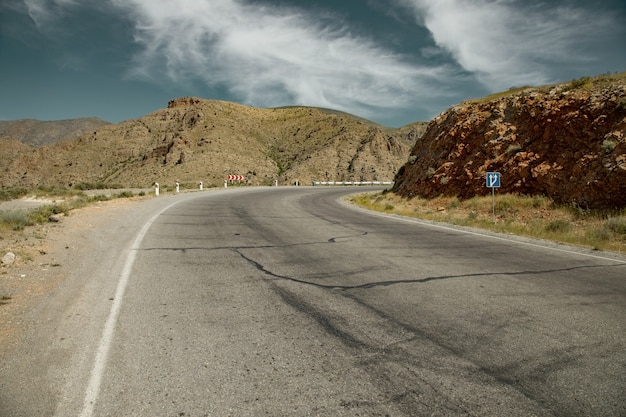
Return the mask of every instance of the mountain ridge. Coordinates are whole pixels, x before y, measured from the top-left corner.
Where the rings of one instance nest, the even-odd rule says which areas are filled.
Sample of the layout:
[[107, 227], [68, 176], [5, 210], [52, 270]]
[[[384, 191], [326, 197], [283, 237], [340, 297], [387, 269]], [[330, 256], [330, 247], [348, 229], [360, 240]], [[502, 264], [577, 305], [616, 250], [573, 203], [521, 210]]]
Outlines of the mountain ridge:
[[21, 119], [4, 121], [0, 120], [0, 137], [12, 137], [26, 144], [34, 147], [38, 147], [64, 140], [73, 139], [97, 128], [111, 123], [96, 117], [82, 118], [45, 121], [34, 119]]
[[304, 184], [317, 180], [348, 181], [374, 180], [389, 181], [404, 162], [410, 148], [423, 129], [425, 122], [398, 129], [392, 129], [366, 122], [355, 116], [308, 107], [262, 109], [229, 102], [191, 97], [171, 99], [166, 107], [139, 118], [102, 126], [75, 139], [70, 139], [31, 149], [26, 149], [7, 138], [2, 139], [4, 149], [11, 149], [13, 160], [0, 162], [0, 186], [16, 185], [29, 187], [45, 184], [73, 185], [84, 182], [136, 186], [147, 186], [155, 182], [164, 184], [176, 182], [187, 183], [203, 182], [218, 187], [229, 174], [244, 175], [250, 185], [291, 184], [297, 182]]
[[166, 107], [139, 118], [100, 126], [79, 137], [35, 147], [7, 137], [0, 138], [5, 158], [0, 159], [0, 186], [76, 185], [80, 183], [145, 187], [157, 182], [164, 185], [176, 182], [220, 187], [229, 175], [243, 175], [247, 185], [309, 184], [313, 181], [394, 181], [393, 191], [403, 197], [448, 195], [464, 199], [487, 194], [486, 172], [502, 172], [502, 193], [548, 196], [557, 203], [574, 205], [583, 208], [613, 209], [626, 207], [626, 73], [583, 78], [549, 86], [524, 87], [456, 104], [428, 122], [418, 122], [399, 128], [389, 128], [340, 111], [304, 106], [257, 108], [225, 101], [186, 97], [170, 100]]

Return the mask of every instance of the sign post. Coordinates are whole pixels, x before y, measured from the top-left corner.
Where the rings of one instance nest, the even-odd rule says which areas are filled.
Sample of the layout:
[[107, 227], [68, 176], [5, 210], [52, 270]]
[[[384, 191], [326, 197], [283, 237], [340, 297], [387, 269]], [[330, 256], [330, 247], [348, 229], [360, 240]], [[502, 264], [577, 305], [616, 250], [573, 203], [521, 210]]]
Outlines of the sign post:
[[492, 216], [493, 222], [495, 225], [495, 188], [499, 188], [501, 185], [501, 176], [499, 172], [487, 172], [486, 183], [487, 187], [491, 188], [492, 192]]

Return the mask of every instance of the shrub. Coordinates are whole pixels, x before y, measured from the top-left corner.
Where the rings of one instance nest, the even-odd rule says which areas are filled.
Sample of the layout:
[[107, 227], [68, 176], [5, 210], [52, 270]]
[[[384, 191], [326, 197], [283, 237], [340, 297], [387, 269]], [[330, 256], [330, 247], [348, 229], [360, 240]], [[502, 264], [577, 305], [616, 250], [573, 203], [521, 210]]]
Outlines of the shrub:
[[38, 187], [35, 191], [36, 194], [40, 196], [70, 197], [72, 196], [85, 195], [81, 190], [77, 190], [64, 187], [60, 186], [50, 186], [44, 185]]
[[0, 189], [0, 201], [6, 201], [16, 199], [21, 197], [27, 194], [27, 190], [25, 188], [19, 187], [6, 187], [8, 188], [4, 188]]
[[587, 238], [593, 242], [597, 242], [594, 245], [596, 249], [600, 246], [598, 242], [604, 242], [609, 241], [611, 237], [611, 233], [606, 228], [602, 227], [596, 227], [598, 228], [593, 228], [586, 233]]
[[615, 149], [617, 145], [616, 142], [606, 139], [608, 140], [604, 140], [602, 144], [602, 150], [606, 153], [610, 153]]
[[427, 169], [426, 175], [428, 179], [429, 177], [429, 179], [433, 177], [436, 171], [434, 168], [431, 167]]
[[569, 211], [571, 212], [575, 219], [579, 220], [581, 219], [585, 219], [589, 218], [592, 214], [592, 211], [579, 205], [580, 204], [572, 203], [569, 207]]
[[503, 212], [517, 212], [519, 206], [523, 205], [520, 203], [521, 199], [514, 195], [506, 194], [496, 198], [495, 205], [495, 210]]
[[513, 144], [508, 147], [506, 152], [508, 155], [512, 155], [517, 153], [522, 150], [522, 146], [518, 144]]
[[50, 216], [57, 214], [63, 214], [68, 215], [70, 208], [67, 204], [59, 204], [57, 205], [48, 205], [42, 206], [32, 210], [28, 211], [27, 216], [29, 220], [28, 225], [41, 224], [45, 223], [49, 221]]
[[576, 79], [571, 81], [570, 85], [570, 89], [585, 88], [589, 87], [592, 83], [592, 79], [589, 77], [582, 77], [578, 79]]
[[32, 224], [29, 219], [27, 212], [19, 210], [10, 210], [6, 211], [0, 211], [0, 223], [13, 230], [23, 230], [27, 226]]
[[613, 217], [605, 220], [605, 227], [612, 232], [618, 235], [622, 235], [626, 237], [626, 217]]
[[545, 226], [546, 231], [551, 232], [563, 232], [568, 231], [571, 227], [571, 222], [570, 222], [566, 220], [561, 219], [557, 220], [554, 220], [549, 223]]
[[107, 201], [111, 199], [110, 197], [104, 194], [98, 194], [89, 197], [88, 201], [93, 202]]
[[101, 182], [92, 183], [88, 182], [80, 182], [82, 183], [75, 184], [72, 188], [79, 190], [92, 190], [113, 189], [117, 189], [124, 188], [119, 184], [108, 184]]
[[533, 196], [532, 199], [532, 207], [534, 208], [538, 208], [542, 207], [550, 202], [546, 197], [540, 196]]
[[417, 156], [415, 155], [411, 155], [410, 157], [409, 155], [408, 161], [410, 164], [414, 164], [416, 162], [417, 158]]

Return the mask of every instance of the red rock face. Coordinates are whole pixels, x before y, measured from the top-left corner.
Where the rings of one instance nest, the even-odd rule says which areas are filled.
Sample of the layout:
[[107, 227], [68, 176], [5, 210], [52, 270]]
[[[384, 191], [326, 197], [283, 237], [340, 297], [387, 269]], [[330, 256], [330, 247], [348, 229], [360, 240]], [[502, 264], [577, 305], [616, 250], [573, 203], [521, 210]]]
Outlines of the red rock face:
[[430, 198], [440, 195], [453, 195], [463, 199], [492, 192], [486, 185], [486, 173], [492, 171], [501, 172], [502, 183], [498, 192], [548, 196], [558, 203], [575, 204], [584, 208], [626, 208], [626, 84], [623, 79], [606, 83], [596, 82], [583, 88], [568, 90], [566, 85], [535, 90], [530, 89], [484, 103], [468, 103], [453, 107], [431, 121], [423, 137], [417, 141], [408, 162], [398, 173], [393, 191], [406, 197], [419, 196]]

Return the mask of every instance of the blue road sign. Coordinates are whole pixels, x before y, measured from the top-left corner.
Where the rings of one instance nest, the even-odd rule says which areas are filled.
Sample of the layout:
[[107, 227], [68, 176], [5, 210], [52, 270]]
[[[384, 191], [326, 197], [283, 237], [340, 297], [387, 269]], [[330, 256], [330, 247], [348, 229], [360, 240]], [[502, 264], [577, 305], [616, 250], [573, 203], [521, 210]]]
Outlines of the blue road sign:
[[499, 188], [501, 183], [501, 176], [499, 172], [487, 172], [486, 183], [487, 187], [494, 188]]

